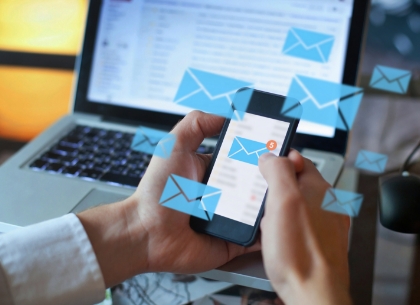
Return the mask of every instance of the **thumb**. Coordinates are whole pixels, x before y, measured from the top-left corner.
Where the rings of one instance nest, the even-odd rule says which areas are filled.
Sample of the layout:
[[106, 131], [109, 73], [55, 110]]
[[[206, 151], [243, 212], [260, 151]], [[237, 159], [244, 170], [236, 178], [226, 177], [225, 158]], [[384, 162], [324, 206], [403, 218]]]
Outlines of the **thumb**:
[[225, 119], [221, 117], [204, 113], [199, 111], [192, 111], [181, 120], [174, 128], [171, 133], [177, 137], [177, 146], [183, 149], [183, 150], [195, 152], [199, 146], [205, 138], [214, 136], [220, 133]]

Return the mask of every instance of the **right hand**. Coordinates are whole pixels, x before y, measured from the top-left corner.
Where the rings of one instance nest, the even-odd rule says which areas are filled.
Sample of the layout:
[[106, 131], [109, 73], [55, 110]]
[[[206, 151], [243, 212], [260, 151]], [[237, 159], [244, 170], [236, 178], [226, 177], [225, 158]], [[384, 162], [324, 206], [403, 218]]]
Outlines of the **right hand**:
[[275, 290], [286, 304], [351, 304], [349, 293], [349, 277], [347, 253], [348, 247], [349, 217], [325, 211], [320, 207], [327, 189], [331, 187], [322, 177], [310, 160], [304, 158], [296, 151], [292, 150], [288, 157], [278, 157], [269, 153], [262, 155], [259, 162], [260, 171], [268, 183], [268, 193], [265, 205], [265, 214], [261, 223], [261, 236], [263, 260], [266, 272]]

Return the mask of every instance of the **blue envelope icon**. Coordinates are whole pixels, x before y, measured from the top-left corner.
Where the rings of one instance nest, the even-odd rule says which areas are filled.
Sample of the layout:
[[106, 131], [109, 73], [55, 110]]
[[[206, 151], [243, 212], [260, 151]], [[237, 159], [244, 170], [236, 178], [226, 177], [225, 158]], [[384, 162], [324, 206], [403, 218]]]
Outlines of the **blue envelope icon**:
[[357, 158], [355, 163], [355, 167], [369, 171], [375, 172], [378, 173], [383, 173], [385, 170], [386, 164], [388, 159], [387, 155], [377, 153], [364, 150], [360, 150], [357, 156]]
[[228, 156], [229, 158], [254, 165], [258, 166], [258, 160], [261, 155], [270, 151], [266, 148], [266, 144], [248, 139], [236, 136], [233, 141]]
[[212, 219], [221, 195], [221, 190], [180, 176], [171, 174], [168, 178], [159, 202], [163, 206], [203, 219], [208, 220]]
[[292, 27], [288, 32], [283, 48], [282, 53], [288, 55], [312, 61], [324, 63], [328, 62], [329, 57], [333, 46], [334, 40], [334, 36], [302, 29]]
[[236, 120], [241, 120], [246, 112], [253, 90], [243, 90], [237, 93], [238, 89], [246, 87], [253, 87], [251, 83], [208, 72], [190, 68], [185, 72], [173, 102], [177, 104], [217, 115]]
[[359, 213], [363, 200], [363, 195], [361, 194], [351, 192], [332, 188], [329, 188], [326, 193], [324, 199], [322, 203], [322, 208], [325, 210], [341, 214], [348, 215], [351, 217], [356, 217]]
[[[287, 96], [281, 110], [283, 115], [312, 122], [347, 131], [351, 129], [355, 120], [363, 95], [363, 89], [361, 88], [350, 86], [300, 75], [296, 75], [292, 80]], [[301, 101], [297, 108], [296, 100]]]
[[140, 126], [136, 132], [131, 145], [131, 149], [149, 154], [163, 158], [169, 158], [174, 147], [176, 140], [176, 136], [162, 131], [146, 127]]
[[410, 71], [377, 65], [374, 69], [372, 77], [370, 83], [370, 87], [391, 92], [403, 94], [406, 93], [411, 77], [411, 73]]

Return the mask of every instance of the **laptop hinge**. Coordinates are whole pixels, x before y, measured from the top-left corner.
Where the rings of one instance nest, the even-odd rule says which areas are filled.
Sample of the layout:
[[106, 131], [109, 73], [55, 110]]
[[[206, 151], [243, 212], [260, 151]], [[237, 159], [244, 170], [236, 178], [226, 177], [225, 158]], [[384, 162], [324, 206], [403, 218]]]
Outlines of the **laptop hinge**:
[[171, 129], [169, 126], [161, 124], [157, 124], [149, 123], [133, 120], [124, 119], [107, 116], [102, 116], [101, 119], [104, 122], [120, 124], [126, 125], [134, 127], [138, 127], [140, 125], [153, 128], [170, 131]]

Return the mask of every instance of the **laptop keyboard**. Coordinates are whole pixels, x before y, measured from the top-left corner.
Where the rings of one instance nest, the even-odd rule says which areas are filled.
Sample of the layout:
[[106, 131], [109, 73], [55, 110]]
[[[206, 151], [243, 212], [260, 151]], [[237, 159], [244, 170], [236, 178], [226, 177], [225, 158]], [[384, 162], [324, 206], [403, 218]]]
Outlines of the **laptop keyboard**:
[[[30, 168], [37, 171], [43, 171], [94, 181], [101, 181], [113, 184], [136, 187], [143, 176], [151, 159], [152, 155], [136, 151], [130, 149], [131, 144], [134, 134], [111, 130], [78, 125], [73, 130], [63, 137], [47, 151], [30, 164]], [[197, 151], [200, 153], [212, 153], [214, 148], [210, 146], [201, 145]]]

